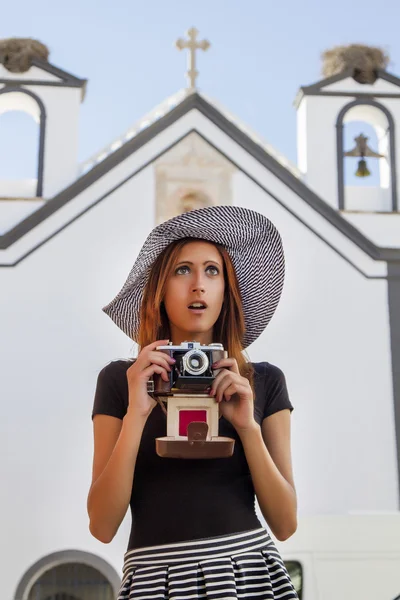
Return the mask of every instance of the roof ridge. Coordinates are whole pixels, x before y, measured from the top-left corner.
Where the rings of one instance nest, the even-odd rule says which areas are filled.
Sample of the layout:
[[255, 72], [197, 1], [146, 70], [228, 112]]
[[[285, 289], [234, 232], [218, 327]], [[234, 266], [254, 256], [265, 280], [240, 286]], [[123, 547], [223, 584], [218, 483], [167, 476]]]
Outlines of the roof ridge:
[[157, 120], [172, 110], [190, 95], [196, 94], [213, 106], [252, 140], [259, 145], [272, 156], [284, 167], [298, 178], [302, 177], [301, 171], [286, 156], [281, 153], [253, 129], [221, 104], [198, 90], [194, 90], [183, 88], [160, 103], [138, 120], [122, 134], [118, 136], [87, 159], [81, 162], [79, 166], [79, 175], [85, 174], [112, 154], [130, 140]]

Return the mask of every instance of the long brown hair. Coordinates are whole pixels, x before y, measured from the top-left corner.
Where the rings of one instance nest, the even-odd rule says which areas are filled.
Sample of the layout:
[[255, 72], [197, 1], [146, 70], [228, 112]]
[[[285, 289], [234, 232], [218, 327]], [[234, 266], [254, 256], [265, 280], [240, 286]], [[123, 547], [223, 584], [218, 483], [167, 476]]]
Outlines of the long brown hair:
[[[160, 254], [154, 263], [144, 290], [140, 314], [140, 325], [138, 339], [139, 349], [159, 339], [170, 339], [170, 329], [168, 317], [163, 302], [167, 280], [171, 274], [181, 249], [189, 242], [196, 241], [206, 241], [193, 238], [184, 238], [172, 243]], [[224, 299], [220, 314], [214, 326], [212, 342], [217, 343], [222, 343], [230, 358], [235, 358], [241, 375], [248, 378], [254, 393], [253, 380], [254, 369], [243, 353], [242, 341], [245, 333], [245, 325], [243, 313], [241, 296], [235, 271], [227, 250], [221, 245], [213, 243], [223, 259], [225, 284]]]

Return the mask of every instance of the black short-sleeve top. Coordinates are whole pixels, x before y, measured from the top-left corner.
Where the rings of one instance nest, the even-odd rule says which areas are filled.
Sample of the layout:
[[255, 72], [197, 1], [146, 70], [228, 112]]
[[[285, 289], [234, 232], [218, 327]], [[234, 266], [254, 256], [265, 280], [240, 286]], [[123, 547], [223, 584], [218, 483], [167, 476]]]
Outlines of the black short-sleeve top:
[[[261, 527], [255, 512], [255, 494], [250, 472], [239, 436], [233, 426], [222, 416], [219, 421], [219, 435], [236, 439], [233, 457], [218, 459], [183, 459], [161, 458], [155, 452], [155, 438], [166, 436], [166, 417], [158, 403], [150, 414], [143, 431], [136, 463], [130, 504], [132, 519], [131, 533], [127, 549], [178, 542], [239, 532]], [[255, 419], [260, 425], [264, 419], [277, 412], [286, 409], [294, 411], [289, 398], [284, 374], [279, 368], [267, 362], [253, 363], [255, 396], [254, 407]], [[126, 372], [133, 362], [128, 360], [119, 360], [110, 363], [99, 372], [92, 415], [102, 414], [123, 419], [128, 407], [128, 388]]]

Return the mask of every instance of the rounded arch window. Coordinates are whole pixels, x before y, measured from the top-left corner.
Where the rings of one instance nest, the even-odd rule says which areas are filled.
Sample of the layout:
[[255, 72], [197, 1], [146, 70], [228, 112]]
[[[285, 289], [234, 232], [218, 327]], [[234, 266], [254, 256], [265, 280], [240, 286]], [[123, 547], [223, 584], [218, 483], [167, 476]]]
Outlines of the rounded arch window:
[[27, 179], [36, 180], [37, 176], [38, 160], [38, 155], [39, 125], [32, 117], [24, 111], [18, 110], [11, 110], [6, 112], [0, 113], [0, 154], [3, 158], [0, 162], [0, 180], [4, 181]]
[[15, 600], [114, 600], [120, 587], [121, 579], [111, 565], [101, 558], [92, 554], [76, 550], [59, 552], [46, 556], [33, 565], [23, 576], [17, 588], [15, 595]]
[[65, 563], [49, 569], [42, 574], [35, 582], [32, 586], [26, 600], [114, 600], [114, 591], [111, 584], [103, 574], [93, 567], [85, 564], [77, 563]]
[[3, 195], [11, 197], [41, 197], [43, 192], [43, 175], [46, 114], [45, 108], [40, 98], [30, 91], [6, 86], [0, 90], [0, 136], [1, 154], [5, 157], [2, 162], [0, 175], [3, 185]]
[[52, 594], [53, 595], [47, 597], [45, 600], [80, 600], [75, 596], [73, 596], [69, 594], [61, 592], [62, 593], [58, 593]]
[[339, 202], [339, 210], [352, 210], [372, 212], [385, 212], [396, 211], [398, 206], [397, 197], [395, 145], [395, 126], [393, 118], [389, 111], [385, 107], [374, 100], [358, 99], [344, 106], [339, 115], [337, 121], [338, 196]]

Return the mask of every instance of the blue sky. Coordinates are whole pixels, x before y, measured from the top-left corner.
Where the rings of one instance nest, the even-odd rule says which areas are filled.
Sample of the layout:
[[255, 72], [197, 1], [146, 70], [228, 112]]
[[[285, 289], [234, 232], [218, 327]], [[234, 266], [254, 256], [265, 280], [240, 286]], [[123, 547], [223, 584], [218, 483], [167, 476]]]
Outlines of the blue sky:
[[380, 46], [390, 54], [391, 62], [388, 70], [400, 76], [400, 3], [396, 0], [337, 0], [329, 3], [316, 0], [273, 2], [261, 0], [203, 0], [199, 2], [178, 0], [142, 2], [123, 0], [70, 0], [66, 2], [20, 0], [3, 4], [0, 27], [0, 37], [33, 37], [45, 43], [51, 51], [50, 62], [80, 77], [88, 79], [87, 95], [81, 109], [79, 159], [83, 160], [100, 149], [164, 99], [185, 86], [186, 56], [174, 47], [174, 41], [193, 25], [211, 42], [211, 48], [198, 57], [199, 89], [221, 103], [255, 129], [288, 158], [296, 163], [296, 112], [292, 104], [299, 86], [313, 83], [321, 78], [321, 52], [338, 44], [361, 43]]

